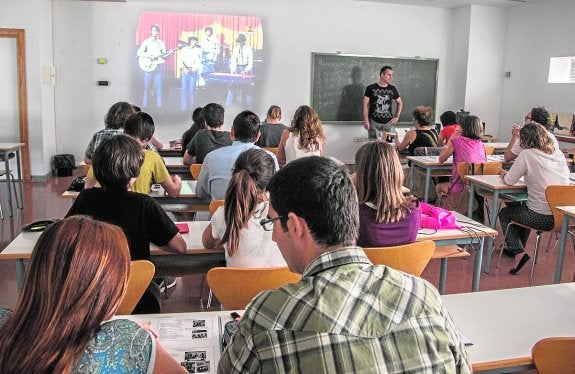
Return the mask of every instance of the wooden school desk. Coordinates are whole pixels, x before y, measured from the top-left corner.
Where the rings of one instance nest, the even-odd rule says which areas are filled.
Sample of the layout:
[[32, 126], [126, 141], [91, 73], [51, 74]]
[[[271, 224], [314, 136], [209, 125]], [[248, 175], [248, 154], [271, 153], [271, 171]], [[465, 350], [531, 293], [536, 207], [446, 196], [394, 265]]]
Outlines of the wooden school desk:
[[190, 165], [184, 165], [183, 161], [183, 157], [180, 156], [176, 157], [163, 157], [167, 169], [170, 174], [177, 174], [182, 176], [182, 178], [191, 179], [190, 169]]
[[182, 153], [184, 150], [183, 151], [181, 147], [174, 148], [170, 147], [168, 148], [164, 148], [160, 150], [157, 150], [159, 155], [163, 157], [182, 157]]
[[[197, 181], [193, 180], [182, 180], [182, 187], [179, 197], [171, 197], [166, 194], [164, 189], [158, 184], [153, 184], [149, 196], [153, 197], [160, 205], [164, 206], [166, 211], [173, 211], [169, 206], [178, 205], [184, 205], [186, 206], [174, 211], [187, 212], [207, 212], [209, 207], [210, 199], [200, 199], [196, 197], [195, 189], [196, 187]], [[76, 191], [64, 191], [61, 196], [64, 198], [71, 198], [75, 199], [80, 193]]]
[[[432, 176], [443, 176], [447, 175], [450, 176], [453, 162], [453, 158], [449, 157], [444, 163], [439, 163], [439, 156], [407, 156], [406, 158], [411, 162], [411, 166], [409, 170], [410, 174], [409, 187], [412, 192], [413, 190], [414, 176], [417, 168], [423, 169], [425, 173], [425, 179], [424, 202], [428, 202], [429, 188]], [[505, 163], [502, 155], [487, 155], [487, 162], [498, 162]]]
[[[469, 184], [470, 190], [470, 196], [474, 196], [475, 189], [478, 188], [485, 190], [493, 194], [490, 209], [490, 227], [495, 229], [499, 208], [499, 199], [503, 193], [513, 194], [518, 193], [525, 193], [527, 188], [524, 182], [520, 181], [516, 184], [511, 186], [504, 183], [500, 175], [468, 175], [464, 177]], [[487, 254], [485, 264], [485, 272], [489, 273], [490, 269], [491, 257], [494, 245], [494, 240], [490, 239], [487, 243]], [[471, 218], [473, 209], [473, 203], [474, 199], [469, 199], [467, 216]]]
[[567, 232], [569, 229], [569, 225], [570, 221], [575, 220], [575, 206], [559, 206], [558, 209], [563, 211], [564, 215], [562, 225], [559, 241], [559, 247], [557, 256], [556, 269], [555, 274], [554, 283], [561, 283], [562, 270], [564, 258], [564, 254], [567, 238]]
[[[222, 248], [212, 249], [204, 249], [201, 238], [202, 234], [209, 221], [188, 221], [189, 232], [182, 234], [188, 249], [187, 254], [176, 254], [163, 251], [152, 244], [150, 248], [152, 261], [157, 267], [157, 276], [177, 276], [196, 273], [200, 270], [205, 270], [206, 266], [218, 266], [213, 263], [225, 261], [225, 256]], [[462, 225], [466, 227], [463, 231], [456, 229], [440, 230], [436, 231], [425, 229], [420, 230], [416, 240], [434, 240], [438, 246], [474, 244], [479, 246], [476, 255], [472, 286], [472, 291], [477, 291], [479, 287], [480, 275], [484, 238], [498, 233], [459, 214], [458, 219]], [[24, 260], [30, 258], [34, 246], [41, 233], [22, 232], [0, 253], [0, 259], [16, 259], [16, 273], [18, 286], [22, 286], [24, 271]], [[447, 268], [447, 260], [454, 257], [458, 257], [459, 253], [454, 252], [448, 253], [443, 252], [434, 257], [441, 259], [440, 282], [439, 286], [440, 292], [444, 292]]]
[[546, 337], [575, 336], [575, 283], [564, 283], [562, 284], [530, 287], [462, 294], [444, 295], [443, 299], [457, 327], [474, 344], [466, 347], [475, 372], [485, 372], [498, 373], [534, 369], [531, 357], [531, 348], [539, 340]]
[[[183, 233], [182, 236], [186, 242], [187, 254], [178, 254], [164, 251], [152, 244], [150, 246], [151, 260], [157, 267], [156, 276], [179, 276], [189, 274], [194, 274], [201, 270], [205, 271], [203, 266], [207, 264], [214, 266], [218, 266], [225, 258], [223, 248], [208, 249], [204, 248], [201, 238], [204, 229], [209, 223], [209, 221], [190, 221], [188, 222], [177, 222], [187, 224], [189, 229], [189, 233]], [[24, 271], [25, 261], [31, 257], [32, 251], [41, 233], [37, 232], [21, 232], [0, 254], [0, 260], [16, 260], [16, 274], [18, 289], [22, 286], [24, 278]]]

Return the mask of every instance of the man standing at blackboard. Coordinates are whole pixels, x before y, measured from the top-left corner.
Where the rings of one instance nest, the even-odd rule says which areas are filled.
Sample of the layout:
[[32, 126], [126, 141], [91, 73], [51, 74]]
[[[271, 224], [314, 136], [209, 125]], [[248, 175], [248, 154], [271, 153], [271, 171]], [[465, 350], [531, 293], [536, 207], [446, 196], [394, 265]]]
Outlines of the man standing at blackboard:
[[[377, 139], [376, 129], [380, 131], [392, 132], [392, 126], [398, 122], [403, 106], [401, 98], [395, 86], [391, 85], [393, 78], [393, 69], [389, 66], [383, 66], [380, 71], [380, 78], [378, 82], [368, 86], [365, 89], [363, 106], [364, 124], [365, 129], [368, 130], [368, 135], [369, 139]], [[392, 113], [392, 101], [395, 100], [397, 106], [395, 116]]]

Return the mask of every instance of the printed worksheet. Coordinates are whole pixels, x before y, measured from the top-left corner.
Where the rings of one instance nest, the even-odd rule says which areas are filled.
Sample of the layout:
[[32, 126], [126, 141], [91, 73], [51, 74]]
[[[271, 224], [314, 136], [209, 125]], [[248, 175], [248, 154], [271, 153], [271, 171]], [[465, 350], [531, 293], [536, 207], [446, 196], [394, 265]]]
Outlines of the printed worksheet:
[[219, 319], [218, 315], [213, 317], [191, 318], [159, 318], [151, 320], [151, 326], [158, 332], [160, 341], [163, 347], [183, 366], [187, 369], [189, 373], [216, 373], [217, 366], [221, 353], [221, 345]]

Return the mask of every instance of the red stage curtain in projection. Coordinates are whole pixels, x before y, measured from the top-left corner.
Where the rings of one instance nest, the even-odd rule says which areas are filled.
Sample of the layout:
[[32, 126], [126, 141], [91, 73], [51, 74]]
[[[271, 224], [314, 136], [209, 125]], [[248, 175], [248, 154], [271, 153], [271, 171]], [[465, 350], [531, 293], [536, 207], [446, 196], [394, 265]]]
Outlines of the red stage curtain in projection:
[[[182, 45], [179, 40], [187, 42], [189, 36], [196, 35], [201, 43], [205, 35], [204, 28], [211, 26], [216, 39], [221, 45], [220, 55], [229, 56], [236, 43], [236, 39], [239, 34], [244, 34], [249, 45], [255, 50], [263, 50], [263, 31], [260, 17], [219, 15], [184, 13], [143, 11], [140, 16], [136, 32], [136, 45], [138, 46], [150, 36], [150, 30], [152, 25], [156, 24], [160, 26], [160, 32], [158, 38], [164, 42], [167, 50], [174, 49]], [[173, 58], [167, 60], [164, 68], [176, 77], [180, 77], [177, 67], [178, 54], [175, 53]]]

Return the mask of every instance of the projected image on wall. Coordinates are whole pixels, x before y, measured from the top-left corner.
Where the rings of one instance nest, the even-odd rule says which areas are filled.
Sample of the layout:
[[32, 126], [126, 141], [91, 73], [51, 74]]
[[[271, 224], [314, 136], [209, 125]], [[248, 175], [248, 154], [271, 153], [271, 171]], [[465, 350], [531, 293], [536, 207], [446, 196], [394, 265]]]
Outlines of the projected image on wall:
[[227, 107], [236, 106], [243, 109], [252, 109], [258, 93], [258, 82], [263, 76], [263, 32], [260, 18], [256, 17], [146, 11], [141, 13], [138, 24], [135, 41], [137, 49], [135, 65], [134, 89], [137, 102], [145, 111], [159, 114], [163, 117], [173, 115], [177, 117], [184, 115], [189, 116], [193, 109], [211, 102], [217, 102]]

